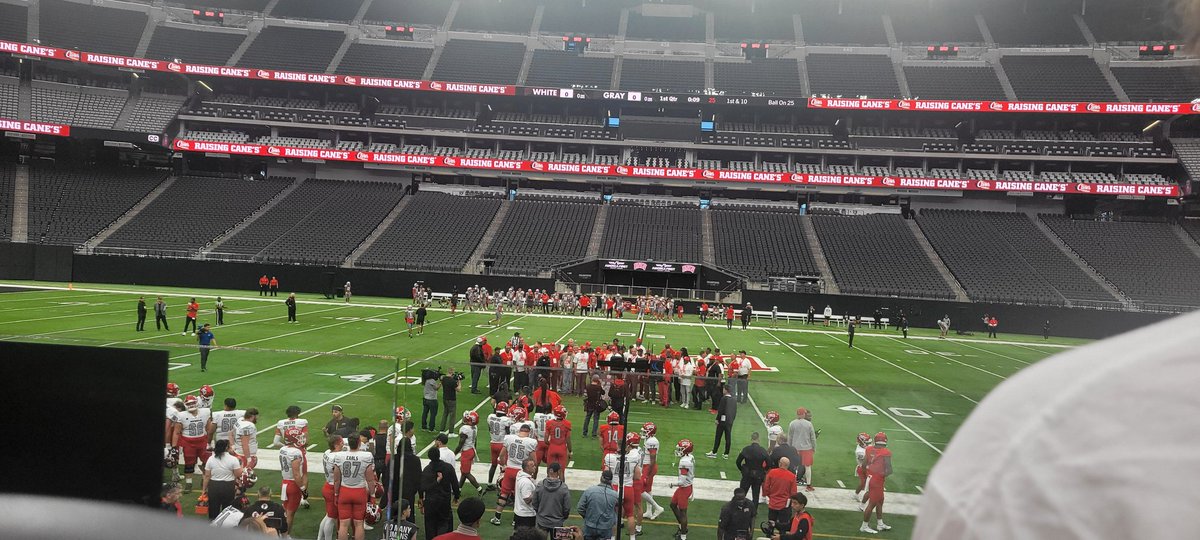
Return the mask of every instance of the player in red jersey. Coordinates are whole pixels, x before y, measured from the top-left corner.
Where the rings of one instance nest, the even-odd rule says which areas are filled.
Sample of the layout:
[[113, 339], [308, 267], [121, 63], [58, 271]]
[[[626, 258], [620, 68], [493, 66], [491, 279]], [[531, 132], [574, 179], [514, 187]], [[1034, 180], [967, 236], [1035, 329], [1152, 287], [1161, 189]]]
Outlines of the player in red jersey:
[[[892, 529], [883, 520], [884, 489], [886, 478], [892, 474], [892, 453], [887, 447], [887, 437], [885, 433], [879, 431], [874, 438], [874, 450], [866, 461], [864, 466], [867, 471], [867, 503], [864, 511], [862, 525], [858, 531], [871, 534]], [[873, 530], [868, 523], [873, 509], [877, 519], [876, 526]]]
[[307, 470], [303, 450], [306, 440], [303, 436], [300, 428], [296, 426], [290, 426], [285, 429], [283, 436], [285, 445], [279, 452], [280, 471], [282, 479], [281, 500], [284, 506], [285, 516], [289, 531], [294, 530], [293, 526], [294, 516], [303, 499], [303, 495], [307, 490]]
[[625, 427], [620, 424], [620, 415], [614, 411], [609, 414], [607, 418], [607, 424], [599, 427], [602, 455], [602, 460], [610, 454], [616, 453], [620, 445], [620, 442], [625, 435]]
[[561, 405], [554, 407], [554, 418], [546, 422], [544, 438], [547, 446], [546, 457], [547, 463], [558, 463], [564, 472], [573, 453], [571, 435], [572, 425], [567, 418], [567, 409]]

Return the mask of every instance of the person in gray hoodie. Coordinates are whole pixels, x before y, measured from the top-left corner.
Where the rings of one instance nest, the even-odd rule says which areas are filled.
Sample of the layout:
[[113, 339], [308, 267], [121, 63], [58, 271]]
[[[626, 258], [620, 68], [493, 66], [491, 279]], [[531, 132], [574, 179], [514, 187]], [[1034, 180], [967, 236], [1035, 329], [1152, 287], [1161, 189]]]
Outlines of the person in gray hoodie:
[[587, 488], [580, 497], [577, 510], [584, 522], [583, 535], [585, 540], [606, 540], [612, 537], [614, 528], [617, 522], [617, 493], [611, 486], [613, 475], [612, 471], [604, 470], [601, 475], [600, 483]]
[[536, 511], [536, 526], [551, 535], [554, 527], [562, 527], [569, 516], [571, 500], [569, 488], [565, 484], [559, 463], [553, 462], [548, 465], [547, 478], [541, 481], [534, 492], [532, 505]]

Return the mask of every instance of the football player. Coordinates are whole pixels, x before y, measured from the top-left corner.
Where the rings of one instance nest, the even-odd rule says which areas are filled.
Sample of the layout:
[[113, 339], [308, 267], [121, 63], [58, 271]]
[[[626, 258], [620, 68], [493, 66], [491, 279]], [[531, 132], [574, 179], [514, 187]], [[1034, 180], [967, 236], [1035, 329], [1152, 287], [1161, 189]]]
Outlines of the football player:
[[[208, 427], [210, 415], [209, 409], [199, 408], [199, 399], [195, 396], [188, 396], [184, 401], [186, 411], [177, 415], [178, 423], [176, 430], [177, 435], [176, 442], [173, 446], [182, 448], [184, 458], [185, 472], [185, 492], [191, 493], [193, 484], [193, 479], [191, 475], [203, 476], [203, 466], [210, 454], [208, 446]], [[198, 460], [200, 464], [199, 471], [196, 466]]]
[[230, 447], [248, 471], [253, 471], [257, 464], [257, 452], [258, 448], [256, 423], [260, 412], [255, 408], [250, 408], [245, 411], [242, 420], [238, 422], [232, 434], [232, 443]]
[[[505, 468], [500, 487], [495, 514], [490, 521], [493, 525], [501, 525], [500, 517], [502, 510], [512, 499], [515, 489], [515, 483], [518, 472], [522, 470], [524, 460], [533, 456], [537, 448], [537, 440], [531, 436], [532, 428], [530, 423], [527, 422], [513, 426], [517, 428], [517, 433], [506, 435], [503, 442], [500, 459], [505, 462]], [[521, 408], [514, 407], [514, 412], [524, 412]]]
[[481, 495], [484, 490], [473, 475], [472, 468], [476, 455], [477, 425], [479, 421], [479, 414], [474, 411], [466, 411], [463, 415], [458, 440], [458, 445], [454, 452], [459, 456], [460, 466], [460, 490], [469, 481]]
[[180, 391], [179, 385], [170, 381], [166, 387], [166, 397], [165, 402], [166, 418], [164, 426], [165, 434], [164, 439], [164, 443], [170, 446], [174, 432], [174, 427], [177, 423], [176, 416], [179, 410], [176, 406], [184, 404], [178, 396]]
[[852, 499], [859, 502], [860, 510], [864, 509], [864, 505], [866, 501], [866, 496], [861, 494], [865, 488], [867, 475], [866, 470], [863, 466], [871, 439], [870, 435], [864, 432], [860, 432], [857, 437], [857, 445], [855, 449], [855, 454], [856, 466], [855, 473], [859, 480], [858, 485], [853, 494]]
[[[887, 446], [887, 435], [883, 432], [878, 432], [874, 438], [874, 450], [866, 460], [864, 466], [867, 470], [867, 501], [859, 531], [871, 534], [892, 529], [883, 520], [884, 489], [886, 478], [892, 474], [892, 455]], [[873, 509], [877, 519], [876, 526], [873, 530], [868, 523]]]
[[641, 505], [641, 500], [638, 488], [641, 476], [641, 455], [638, 448], [641, 436], [637, 433], [629, 433], [626, 438], [626, 449], [624, 471], [621, 470], [621, 455], [615, 452], [604, 457], [604, 469], [612, 471], [614, 475], [613, 489], [622, 489], [622, 509], [629, 535], [630, 540], [636, 540], [636, 536], [640, 531], [640, 516], [636, 515], [636, 511]]
[[336, 500], [334, 496], [334, 465], [339, 460], [344, 447], [343, 439], [339, 436], [335, 435], [328, 438], [328, 449], [323, 453], [322, 462], [325, 481], [321, 491], [325, 504], [325, 517], [321, 520], [318, 531], [318, 540], [336, 540], [338, 525], [338, 509]]
[[504, 401], [497, 403], [493, 413], [487, 417], [490, 439], [490, 457], [491, 461], [488, 478], [488, 489], [495, 489], [494, 477], [503, 449], [503, 441], [508, 432], [513, 420], [506, 415], [510, 404]]
[[242, 419], [245, 411], [236, 409], [237, 405], [235, 398], [230, 397], [224, 399], [224, 409], [219, 411], [214, 411], [211, 413], [207, 433], [212, 445], [219, 440], [231, 440], [231, 436], [239, 420]]
[[548, 421], [555, 417], [551, 412], [542, 413], [536, 411], [533, 417], [534, 429], [533, 435], [538, 441], [538, 446], [535, 457], [536, 461], [540, 464], [546, 463], [547, 444], [545, 439], [546, 425]]
[[359, 437], [350, 437], [347, 442], [350, 449], [339, 453], [334, 464], [334, 497], [337, 501], [339, 522], [338, 540], [347, 540], [351, 526], [353, 525], [355, 540], [363, 540], [365, 532], [366, 506], [370, 503], [369, 494], [373, 494], [375, 490], [374, 458], [372, 454], [361, 449]]
[[509, 409], [508, 414], [512, 420], [512, 424], [509, 428], [509, 434], [516, 434], [520, 430], [522, 426], [528, 426], [531, 438], [536, 431], [534, 422], [528, 419], [528, 409], [521, 406], [514, 406]]
[[554, 407], [553, 419], [547, 421], [545, 429], [546, 457], [547, 463], [559, 463], [561, 470], [565, 471], [573, 452], [571, 436], [571, 423], [567, 419], [567, 409], [561, 405]]
[[672, 483], [668, 487], [675, 488], [670, 505], [679, 525], [677, 536], [678, 540], [687, 540], [688, 526], [688, 510], [689, 502], [693, 496], [693, 484], [695, 476], [695, 462], [693, 454], [694, 446], [690, 440], [682, 439], [677, 443], [675, 453], [678, 458], [678, 480]]
[[616, 453], [622, 439], [625, 435], [625, 427], [620, 424], [620, 415], [615, 411], [609, 413], [607, 419], [607, 423], [599, 428], [602, 453], [602, 461], [607, 459], [608, 455]]
[[642, 427], [642, 446], [643, 450], [641, 455], [642, 477], [642, 487], [641, 498], [647, 507], [643, 517], [654, 521], [665, 509], [655, 501], [651, 493], [653, 486], [653, 482], [658, 470], [657, 455], [660, 448], [660, 443], [656, 436], [657, 428], [653, 422], [645, 422]]
[[211, 385], [204, 385], [199, 389], [198, 396], [201, 408], [211, 409], [215, 394]]
[[771, 453], [778, 444], [779, 435], [783, 432], [783, 428], [779, 423], [781, 418], [778, 412], [774, 411], [768, 411], [765, 416], [766, 424], [767, 422], [768, 448], [768, 453]]
[[[398, 445], [398, 440], [406, 431], [405, 424], [411, 420], [411, 412], [402, 406], [397, 406], [394, 412], [394, 421], [393, 425], [388, 427], [387, 434], [387, 444], [386, 455], [390, 457]], [[410, 442], [414, 450], [417, 448], [415, 432], [410, 438]]]
[[300, 503], [303, 498], [303, 493], [307, 493], [307, 469], [304, 457], [304, 449], [306, 441], [306, 436], [298, 426], [290, 426], [284, 429], [283, 439], [285, 445], [279, 452], [280, 471], [282, 479], [281, 498], [289, 531], [293, 530], [293, 522], [296, 510], [300, 507]]

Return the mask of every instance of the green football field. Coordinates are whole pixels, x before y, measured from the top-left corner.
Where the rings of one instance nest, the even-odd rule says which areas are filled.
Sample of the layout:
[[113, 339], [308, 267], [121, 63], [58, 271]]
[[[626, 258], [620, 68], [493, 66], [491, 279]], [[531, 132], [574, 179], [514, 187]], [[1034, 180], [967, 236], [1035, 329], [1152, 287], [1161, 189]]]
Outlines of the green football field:
[[[788, 423], [798, 406], [810, 409], [819, 434], [813, 480], [817, 490], [812, 505], [819, 537], [855, 538], [860, 517], [839, 490], [855, 487], [853, 452], [856, 433], [887, 432], [897, 472], [888, 480], [888, 491], [915, 502], [929, 471], [964, 418], [989, 390], [1024, 367], [1084, 341], [1003, 334], [996, 341], [979, 336], [939, 340], [934, 330], [914, 329], [906, 341], [896, 331], [861, 328], [851, 349], [844, 329], [791, 323], [756, 322], [749, 331], [727, 330], [723, 323], [702, 325], [692, 313], [682, 322], [664, 323], [534, 314], [506, 314], [498, 328], [485, 325], [492, 315], [432, 309], [424, 335], [409, 337], [402, 317], [409, 300], [356, 296], [351, 304], [314, 295], [299, 295], [298, 324], [287, 324], [283, 297], [263, 298], [255, 291], [73, 284], [71, 291], [62, 283], [0, 282], [0, 339], [111, 346], [163, 348], [171, 352], [170, 379], [192, 394], [204, 383], [215, 387], [217, 401], [233, 395], [241, 407], [260, 409], [260, 446], [271, 444], [273, 426], [288, 405], [299, 405], [318, 433], [336, 403], [367, 427], [389, 418], [394, 399], [409, 408], [419, 422], [421, 394], [417, 377], [424, 366], [466, 369], [468, 350], [479, 335], [499, 344], [519, 331], [528, 341], [632, 341], [639, 336], [653, 350], [667, 343], [694, 352], [709, 346], [726, 352], [745, 350], [769, 369], [751, 374], [751, 402], [740, 406], [734, 433], [734, 456], [755, 431], [766, 434], [762, 414], [775, 409]], [[704, 458], [713, 441], [713, 416], [708, 412], [633, 403], [629, 424], [655, 421], [664, 448], [685, 437], [696, 442], [697, 477], [714, 481], [739, 479], [733, 460]], [[219, 348], [211, 353], [207, 373], [200, 373], [194, 336], [182, 336], [183, 306], [192, 295], [201, 303], [200, 324], [216, 322], [211, 305], [216, 296], [225, 297], [225, 325], [214, 329]], [[584, 412], [579, 397], [564, 397], [576, 429], [573, 469], [600, 470], [599, 443], [579, 437]], [[146, 332], [134, 332], [136, 299], [141, 294], [151, 306], [157, 294], [167, 299], [171, 331], [155, 331], [152, 310]], [[697, 498], [691, 510], [692, 538], [711, 538], [721, 502]], [[313, 507], [298, 514], [295, 535], [312, 538], [323, 509], [317, 489], [313, 495]], [[643, 539], [670, 539], [675, 530], [669, 509], [654, 523], [647, 521]], [[464, 388], [453, 421], [468, 409], [491, 412], [484, 399]], [[895, 528], [879, 537], [908, 538], [914, 518], [895, 514], [888, 519]], [[484, 538], [507, 538], [509, 528], [483, 524]], [[262, 470], [259, 480], [278, 486], [278, 472]], [[433, 435], [417, 430], [418, 447], [425, 447]], [[657, 485], [671, 481], [661, 473]], [[586, 485], [570, 485], [577, 494]], [[184, 499], [193, 504], [195, 492]]]

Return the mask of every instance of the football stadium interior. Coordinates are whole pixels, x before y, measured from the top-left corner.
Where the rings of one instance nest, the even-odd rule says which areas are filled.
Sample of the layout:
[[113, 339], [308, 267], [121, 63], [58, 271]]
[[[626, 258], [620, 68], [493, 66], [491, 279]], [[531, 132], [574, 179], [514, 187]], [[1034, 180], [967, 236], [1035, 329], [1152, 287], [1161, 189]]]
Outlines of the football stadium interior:
[[[1061, 352], [1200, 309], [1200, 60], [1172, 1], [1140, 0], [0, 0], [0, 341], [167, 350], [171, 359], [160, 375], [192, 395], [207, 384], [217, 395], [261, 410], [259, 485], [281, 486], [272, 429], [292, 404], [311, 420], [308, 474], [318, 483], [330, 405], [339, 405], [370, 429], [402, 405], [419, 419], [424, 368], [455, 368], [471, 382], [468, 352], [482, 337], [501, 348], [517, 332], [531, 345], [621, 344], [654, 357], [682, 347], [748, 354], [751, 384], [731, 431], [735, 454], [778, 413], [785, 431], [797, 408], [809, 409], [821, 441], [807, 494], [819, 538], [869, 537], [855, 493], [854, 436], [888, 432], [897, 461], [888, 481], [888, 539], [912, 536], [926, 478], [960, 425], [989, 391], [1023, 369]], [[707, 458], [714, 414], [656, 402], [656, 377], [619, 363], [593, 372], [626, 371], [639, 396], [622, 419], [632, 432], [655, 421], [668, 466], [651, 493], [664, 505], [672, 499], [676, 440], [696, 443], [691, 538], [717, 538], [718, 515], [743, 474], [732, 458]], [[161, 295], [172, 308], [166, 322], [179, 325], [193, 297], [216, 335], [211, 367], [201, 372], [195, 335], [133, 330], [139, 296], [151, 307]], [[600, 477], [603, 451], [577, 432], [566, 479], [575, 497]], [[455, 450], [465, 411], [494, 412], [486, 377], [439, 426]], [[315, 539], [324, 516], [321, 489], [310, 487], [291, 534]], [[584, 419], [583, 405], [553, 346], [553, 381], [576, 423]], [[672, 511], [650, 520], [650, 507], [638, 539], [680, 538]], [[511, 505], [501, 526], [480, 525], [483, 538], [510, 538]], [[437, 433], [417, 430], [415, 449], [423, 460]], [[418, 335], [407, 322], [414, 304], [430, 314]], [[199, 483], [181, 498], [186, 519], [202, 494]], [[295, 293], [299, 322], [284, 322], [289, 293]], [[483, 484], [489, 474], [482, 446], [473, 473]], [[365, 537], [383, 539], [396, 532], [379, 522]], [[488, 521], [498, 494], [484, 490]], [[381, 522], [399, 513], [383, 499]]]

